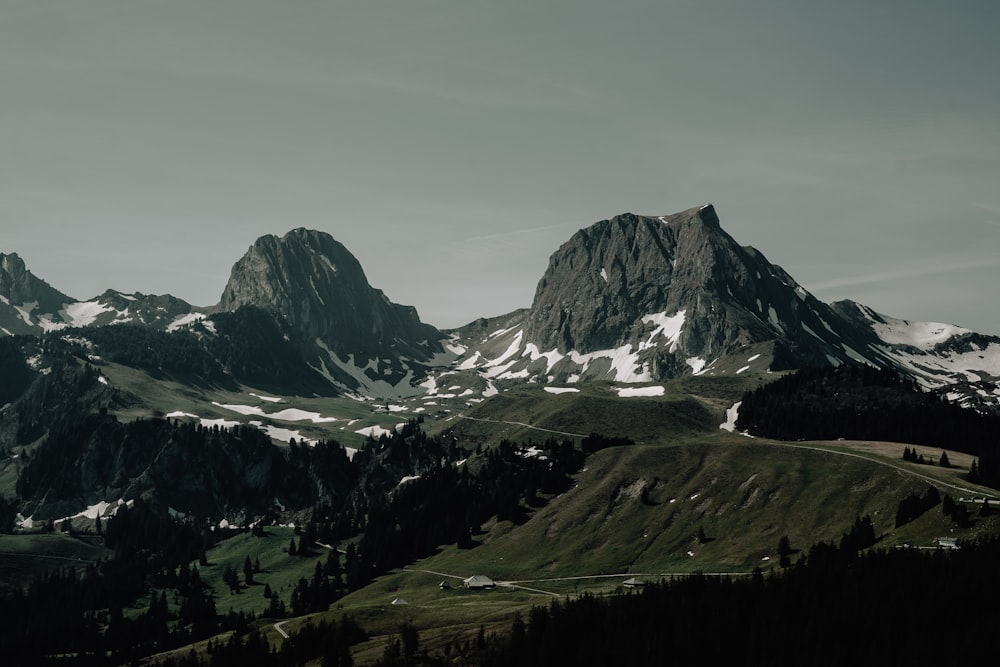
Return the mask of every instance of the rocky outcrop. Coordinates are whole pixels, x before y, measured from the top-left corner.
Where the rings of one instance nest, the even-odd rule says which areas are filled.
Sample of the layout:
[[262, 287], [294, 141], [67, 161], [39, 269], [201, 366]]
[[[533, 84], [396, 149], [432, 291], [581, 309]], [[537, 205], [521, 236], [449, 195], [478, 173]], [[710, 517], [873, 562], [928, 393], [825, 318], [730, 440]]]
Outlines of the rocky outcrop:
[[27, 269], [24, 261], [16, 253], [6, 254], [0, 253], [0, 331], [4, 331], [8, 334], [32, 334], [41, 332], [38, 322], [38, 313], [54, 313], [73, 300], [34, 275]]
[[303, 341], [314, 346], [320, 369], [339, 382], [349, 385], [365, 380], [357, 374], [364, 373], [374, 382], [397, 383], [407, 377], [417, 376], [416, 367], [441, 352], [440, 340], [444, 337], [437, 329], [421, 322], [415, 308], [392, 303], [382, 291], [371, 287], [359, 262], [345, 247], [327, 233], [299, 228], [280, 238], [272, 235], [260, 237], [234, 266], [218, 307], [221, 311], [233, 311], [245, 305], [253, 305], [278, 315], [300, 334]]
[[[752, 346], [767, 343], [768, 364], [778, 358], [785, 365], [840, 363], [850, 358], [836, 338], [837, 314], [798, 285], [789, 275], [751, 247], [741, 247], [722, 229], [714, 207], [709, 205], [666, 216], [620, 215], [579, 231], [552, 255], [547, 270], [539, 282], [532, 306], [519, 325], [508, 325], [519, 337], [524, 359], [504, 369], [511, 377], [536, 374], [538, 355], [546, 356], [543, 376], [552, 379], [598, 377], [628, 381], [660, 379], [702, 371], [725, 357], [744, 353]], [[596, 373], [581, 373], [581, 359], [593, 360], [595, 356], [608, 358]], [[514, 343], [497, 336], [493, 348]]]
[[666, 216], [619, 215], [579, 231], [556, 251], [538, 285], [531, 309], [475, 322], [454, 331], [456, 343], [466, 348], [455, 368], [469, 372], [464, 386], [485, 397], [497, 391], [498, 383], [531, 381], [553, 383], [601, 380], [619, 382], [654, 382], [688, 374], [726, 375], [744, 372], [859, 363], [895, 369], [930, 388], [978, 409], [995, 409], [1000, 402], [996, 381], [1000, 374], [1000, 340], [948, 325], [905, 321], [881, 315], [857, 303], [823, 304], [755, 248], [741, 246], [722, 229], [714, 207], [709, 205]]

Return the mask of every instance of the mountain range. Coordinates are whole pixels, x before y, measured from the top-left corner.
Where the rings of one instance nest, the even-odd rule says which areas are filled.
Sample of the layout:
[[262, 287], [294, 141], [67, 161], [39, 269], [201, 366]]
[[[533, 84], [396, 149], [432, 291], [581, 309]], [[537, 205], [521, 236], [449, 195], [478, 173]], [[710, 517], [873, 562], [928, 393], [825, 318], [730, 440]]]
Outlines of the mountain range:
[[29, 334], [130, 323], [168, 332], [197, 329], [203, 336], [213, 336], [214, 320], [245, 307], [259, 308], [281, 325], [284, 341], [331, 391], [382, 399], [462, 395], [479, 400], [520, 382], [570, 385], [583, 382], [654, 383], [689, 375], [717, 376], [859, 362], [895, 370], [953, 401], [988, 412], [1000, 409], [1000, 338], [945, 324], [901, 320], [851, 301], [822, 303], [756, 248], [741, 246], [723, 230], [714, 206], [708, 205], [665, 216], [620, 215], [580, 230], [553, 253], [529, 308], [482, 318], [453, 330], [441, 331], [420, 320], [415, 308], [395, 304], [381, 291], [370, 286], [358, 260], [327, 233], [303, 229], [259, 238], [235, 264], [217, 305], [199, 308], [169, 295], [127, 294], [111, 290], [86, 301], [75, 301], [30, 272], [17, 254], [0, 254], [0, 334]]
[[[907, 560], [921, 546], [961, 545], [960, 555], [998, 531], [1000, 339], [951, 325], [900, 320], [851, 301], [824, 304], [755, 248], [741, 246], [723, 229], [714, 207], [707, 205], [660, 217], [623, 214], [580, 230], [553, 253], [529, 307], [440, 331], [371, 285], [356, 257], [327, 233], [303, 229], [257, 239], [236, 263], [216, 305], [197, 307], [171, 296], [109, 291], [78, 302], [31, 273], [17, 254], [0, 254], [0, 575], [0, 605], [7, 616], [27, 621], [0, 629], [0, 642], [18, 665], [92, 652], [100, 664], [127, 664], [174, 647], [189, 665], [210, 637], [202, 665], [257, 662], [220, 654], [267, 632], [255, 656], [286, 656], [328, 618], [358, 614], [372, 634], [375, 657], [358, 647], [351, 664], [387, 664], [386, 637], [398, 629], [395, 597], [410, 599], [423, 645], [440, 655], [471, 655], [470, 632], [501, 631], [542, 599], [606, 593], [656, 573], [719, 572], [787, 572], [797, 587], [805, 564], [823, 569], [832, 549], [854, 563], [859, 549], [883, 547]], [[480, 574], [504, 583], [490, 598], [448, 587]], [[74, 568], [40, 583], [23, 584], [53, 564]], [[922, 588], [921, 575], [907, 571], [891, 589]], [[842, 571], [822, 574], [842, 599]], [[759, 586], [739, 619], [760, 609]]]

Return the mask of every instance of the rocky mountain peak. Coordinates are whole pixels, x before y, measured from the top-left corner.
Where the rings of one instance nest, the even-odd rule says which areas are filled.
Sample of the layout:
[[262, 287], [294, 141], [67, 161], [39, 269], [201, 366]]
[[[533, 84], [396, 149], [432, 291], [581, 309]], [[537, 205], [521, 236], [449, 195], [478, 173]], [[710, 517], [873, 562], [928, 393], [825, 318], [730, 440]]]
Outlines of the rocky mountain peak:
[[[546, 349], [589, 351], [612, 348], [627, 343], [643, 329], [642, 317], [661, 313], [671, 316], [683, 311], [691, 324], [683, 335], [697, 338], [700, 343], [710, 343], [703, 322], [725, 318], [728, 303], [739, 299], [735, 294], [753, 287], [756, 281], [753, 268], [755, 252], [740, 247], [721, 227], [714, 207], [708, 205], [665, 216], [643, 216], [626, 213], [579, 231], [552, 255], [548, 268], [537, 286], [527, 336]], [[767, 329], [756, 317], [741, 326]]]
[[424, 361], [441, 351], [439, 342], [444, 336], [433, 327], [421, 322], [415, 308], [392, 303], [383, 292], [370, 286], [360, 263], [346, 248], [327, 233], [298, 227], [281, 237], [270, 235], [260, 237], [234, 266], [218, 306], [218, 310], [233, 311], [245, 305], [253, 305], [281, 316], [320, 357], [316, 369], [326, 372], [338, 381], [346, 380], [345, 374], [365, 382], [358, 373], [366, 372], [369, 379], [394, 383], [406, 376], [409, 360]]
[[30, 334], [39, 332], [39, 315], [43, 313], [54, 313], [73, 300], [34, 275], [27, 268], [24, 261], [16, 253], [6, 254], [0, 253], [0, 334]]
[[34, 303], [43, 310], [47, 308], [53, 310], [72, 299], [53, 288], [49, 284], [33, 275], [27, 268], [23, 259], [15, 253], [7, 254], [0, 253], [0, 295], [12, 304], [19, 305]]
[[853, 332], [841, 316], [797, 284], [786, 272], [752, 247], [742, 247], [722, 228], [715, 207], [706, 205], [669, 215], [648, 216], [625, 213], [578, 231], [552, 255], [547, 269], [538, 284], [531, 309], [485, 323], [497, 327], [491, 333], [472, 325], [457, 332], [463, 345], [469, 346], [459, 366], [476, 369], [490, 381], [507, 381], [579, 382], [592, 379], [625, 382], [656, 381], [688, 374], [742, 372], [753, 364], [774, 369], [853, 362], [863, 357], [855, 351], [875, 342], [865, 331]]

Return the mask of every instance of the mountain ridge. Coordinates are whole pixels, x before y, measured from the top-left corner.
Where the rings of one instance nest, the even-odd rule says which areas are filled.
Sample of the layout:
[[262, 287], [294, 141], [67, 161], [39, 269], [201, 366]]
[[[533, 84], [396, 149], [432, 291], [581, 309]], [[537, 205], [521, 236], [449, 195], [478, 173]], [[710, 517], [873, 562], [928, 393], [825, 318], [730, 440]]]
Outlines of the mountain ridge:
[[898, 320], [848, 300], [826, 305], [755, 248], [740, 245], [724, 230], [714, 205], [707, 204], [669, 215], [649, 216], [625, 213], [578, 230], [553, 253], [528, 308], [477, 320], [445, 332], [421, 321], [415, 307], [396, 305], [381, 291], [371, 286], [358, 260], [328, 233], [302, 228], [258, 238], [233, 266], [217, 305], [199, 309], [169, 295], [124, 294], [111, 289], [86, 302], [75, 302], [30, 274], [17, 254], [0, 256], [0, 326], [5, 333], [39, 333], [71, 327], [133, 322], [173, 331], [201, 321], [210, 336], [212, 315], [254, 305], [280, 318], [295, 335], [287, 340], [324, 380], [344, 391], [372, 397], [435, 396], [444, 378], [461, 393], [487, 398], [508, 382], [571, 383], [594, 380], [643, 384], [685, 375], [711, 375], [855, 363], [890, 366], [968, 406], [983, 409], [1000, 405], [1000, 339], [956, 326]]

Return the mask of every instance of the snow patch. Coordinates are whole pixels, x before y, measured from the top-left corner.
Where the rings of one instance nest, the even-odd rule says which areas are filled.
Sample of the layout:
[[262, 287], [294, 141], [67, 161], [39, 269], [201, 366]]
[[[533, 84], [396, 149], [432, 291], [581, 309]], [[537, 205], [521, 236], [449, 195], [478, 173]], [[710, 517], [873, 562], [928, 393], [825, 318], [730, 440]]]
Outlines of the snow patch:
[[868, 359], [867, 359], [855, 350], [849, 346], [845, 344], [841, 344], [841, 346], [845, 351], [850, 358], [856, 361], [863, 363], [870, 363]]
[[316, 446], [317, 440], [305, 437], [299, 431], [290, 429], [283, 428], [271, 425], [259, 425], [258, 427], [274, 440], [278, 440], [283, 442], [290, 443], [293, 438], [300, 444], [307, 444], [310, 446]]
[[611, 388], [621, 397], [640, 397], [663, 396], [665, 392], [665, 387], [658, 385], [654, 386], [640, 387], [629, 387], [625, 388], [617, 387]]
[[801, 325], [806, 332], [819, 340], [823, 340], [816, 332], [803, 322]]
[[540, 352], [537, 346], [529, 342], [525, 347], [522, 357], [527, 356], [534, 362], [544, 357], [547, 363], [545, 374], [550, 373], [552, 368], [560, 361], [566, 357], [555, 348], [548, 352]]
[[375, 425], [356, 430], [354, 432], [367, 437], [378, 438], [382, 435], [390, 436], [394, 433], [399, 433], [406, 424], [397, 424], [394, 429], [385, 428], [379, 425]]
[[644, 364], [640, 366], [637, 353], [632, 353], [632, 345], [625, 345], [619, 348], [597, 351], [585, 354], [570, 352], [568, 356], [573, 362], [581, 367], [580, 373], [572, 375], [567, 379], [567, 383], [576, 383], [594, 361], [601, 359], [608, 359], [614, 374], [612, 381], [631, 383], [649, 382], [653, 379]]
[[924, 350], [929, 350], [955, 336], [970, 333], [969, 329], [947, 324], [928, 322], [912, 322], [879, 315], [883, 322], [878, 322], [869, 317], [872, 322], [872, 328], [883, 341], [891, 345], [905, 345]]
[[500, 366], [510, 358], [517, 354], [520, 349], [523, 336], [523, 329], [516, 334], [505, 352], [495, 359], [487, 362], [486, 367], [493, 368]]
[[280, 397], [274, 397], [261, 395], [251, 392], [248, 394], [263, 401], [275, 403], [281, 402], [284, 400]]
[[687, 359], [686, 358], [686, 362], [692, 369], [692, 374], [697, 375], [703, 371], [706, 365], [706, 360], [698, 357], [692, 357]]
[[22, 319], [27, 325], [32, 326], [31, 313], [37, 306], [37, 302], [24, 303], [22, 306], [13, 306], [17, 311]]
[[735, 428], [741, 401], [736, 403], [726, 411], [726, 421], [719, 426], [720, 429], [735, 433]]
[[179, 317], [178, 317], [167, 326], [166, 330], [171, 333], [196, 322], [205, 319], [205, 315], [201, 313], [190, 313]]
[[245, 415], [253, 415], [281, 421], [310, 421], [314, 423], [325, 423], [338, 421], [338, 418], [332, 417], [324, 417], [317, 413], [294, 408], [289, 408], [273, 413], [265, 413], [262, 408], [255, 406], [249, 406], [233, 404], [223, 404], [216, 402], [211, 403], [218, 407]]
[[[360, 391], [369, 396], [392, 396], [396, 397], [413, 396], [422, 393], [419, 387], [415, 387], [411, 383], [414, 379], [413, 369], [407, 369], [406, 375], [395, 384], [382, 380], [374, 380], [364, 371], [369, 370], [377, 370], [377, 361], [371, 361], [364, 367], [360, 367], [355, 363], [353, 354], [349, 354], [345, 362], [319, 338], [315, 338], [316, 345], [326, 352], [330, 361], [338, 368], [356, 381]], [[309, 365], [319, 372], [333, 384], [343, 386], [332, 374], [324, 361], [320, 359], [321, 368]]]
[[783, 333], [784, 330], [780, 322], [776, 311], [773, 306], [768, 306], [768, 321], [776, 328]]
[[677, 346], [685, 319], [686, 311], [682, 310], [672, 316], [668, 316], [665, 312], [642, 316], [642, 323], [653, 323], [657, 325], [655, 330], [651, 334], [645, 343], [640, 343], [639, 348], [641, 350], [648, 349], [654, 346], [653, 341], [659, 336], [665, 336], [671, 343], [670, 352], [676, 351]]
[[580, 390], [576, 388], [566, 387], [555, 387], [547, 386], [543, 388], [546, 392], [554, 394], [573, 393], [579, 393]]
[[85, 327], [93, 324], [100, 315], [109, 312], [116, 311], [113, 307], [94, 301], [88, 302], [78, 302], [66, 305], [60, 314], [72, 327]]

